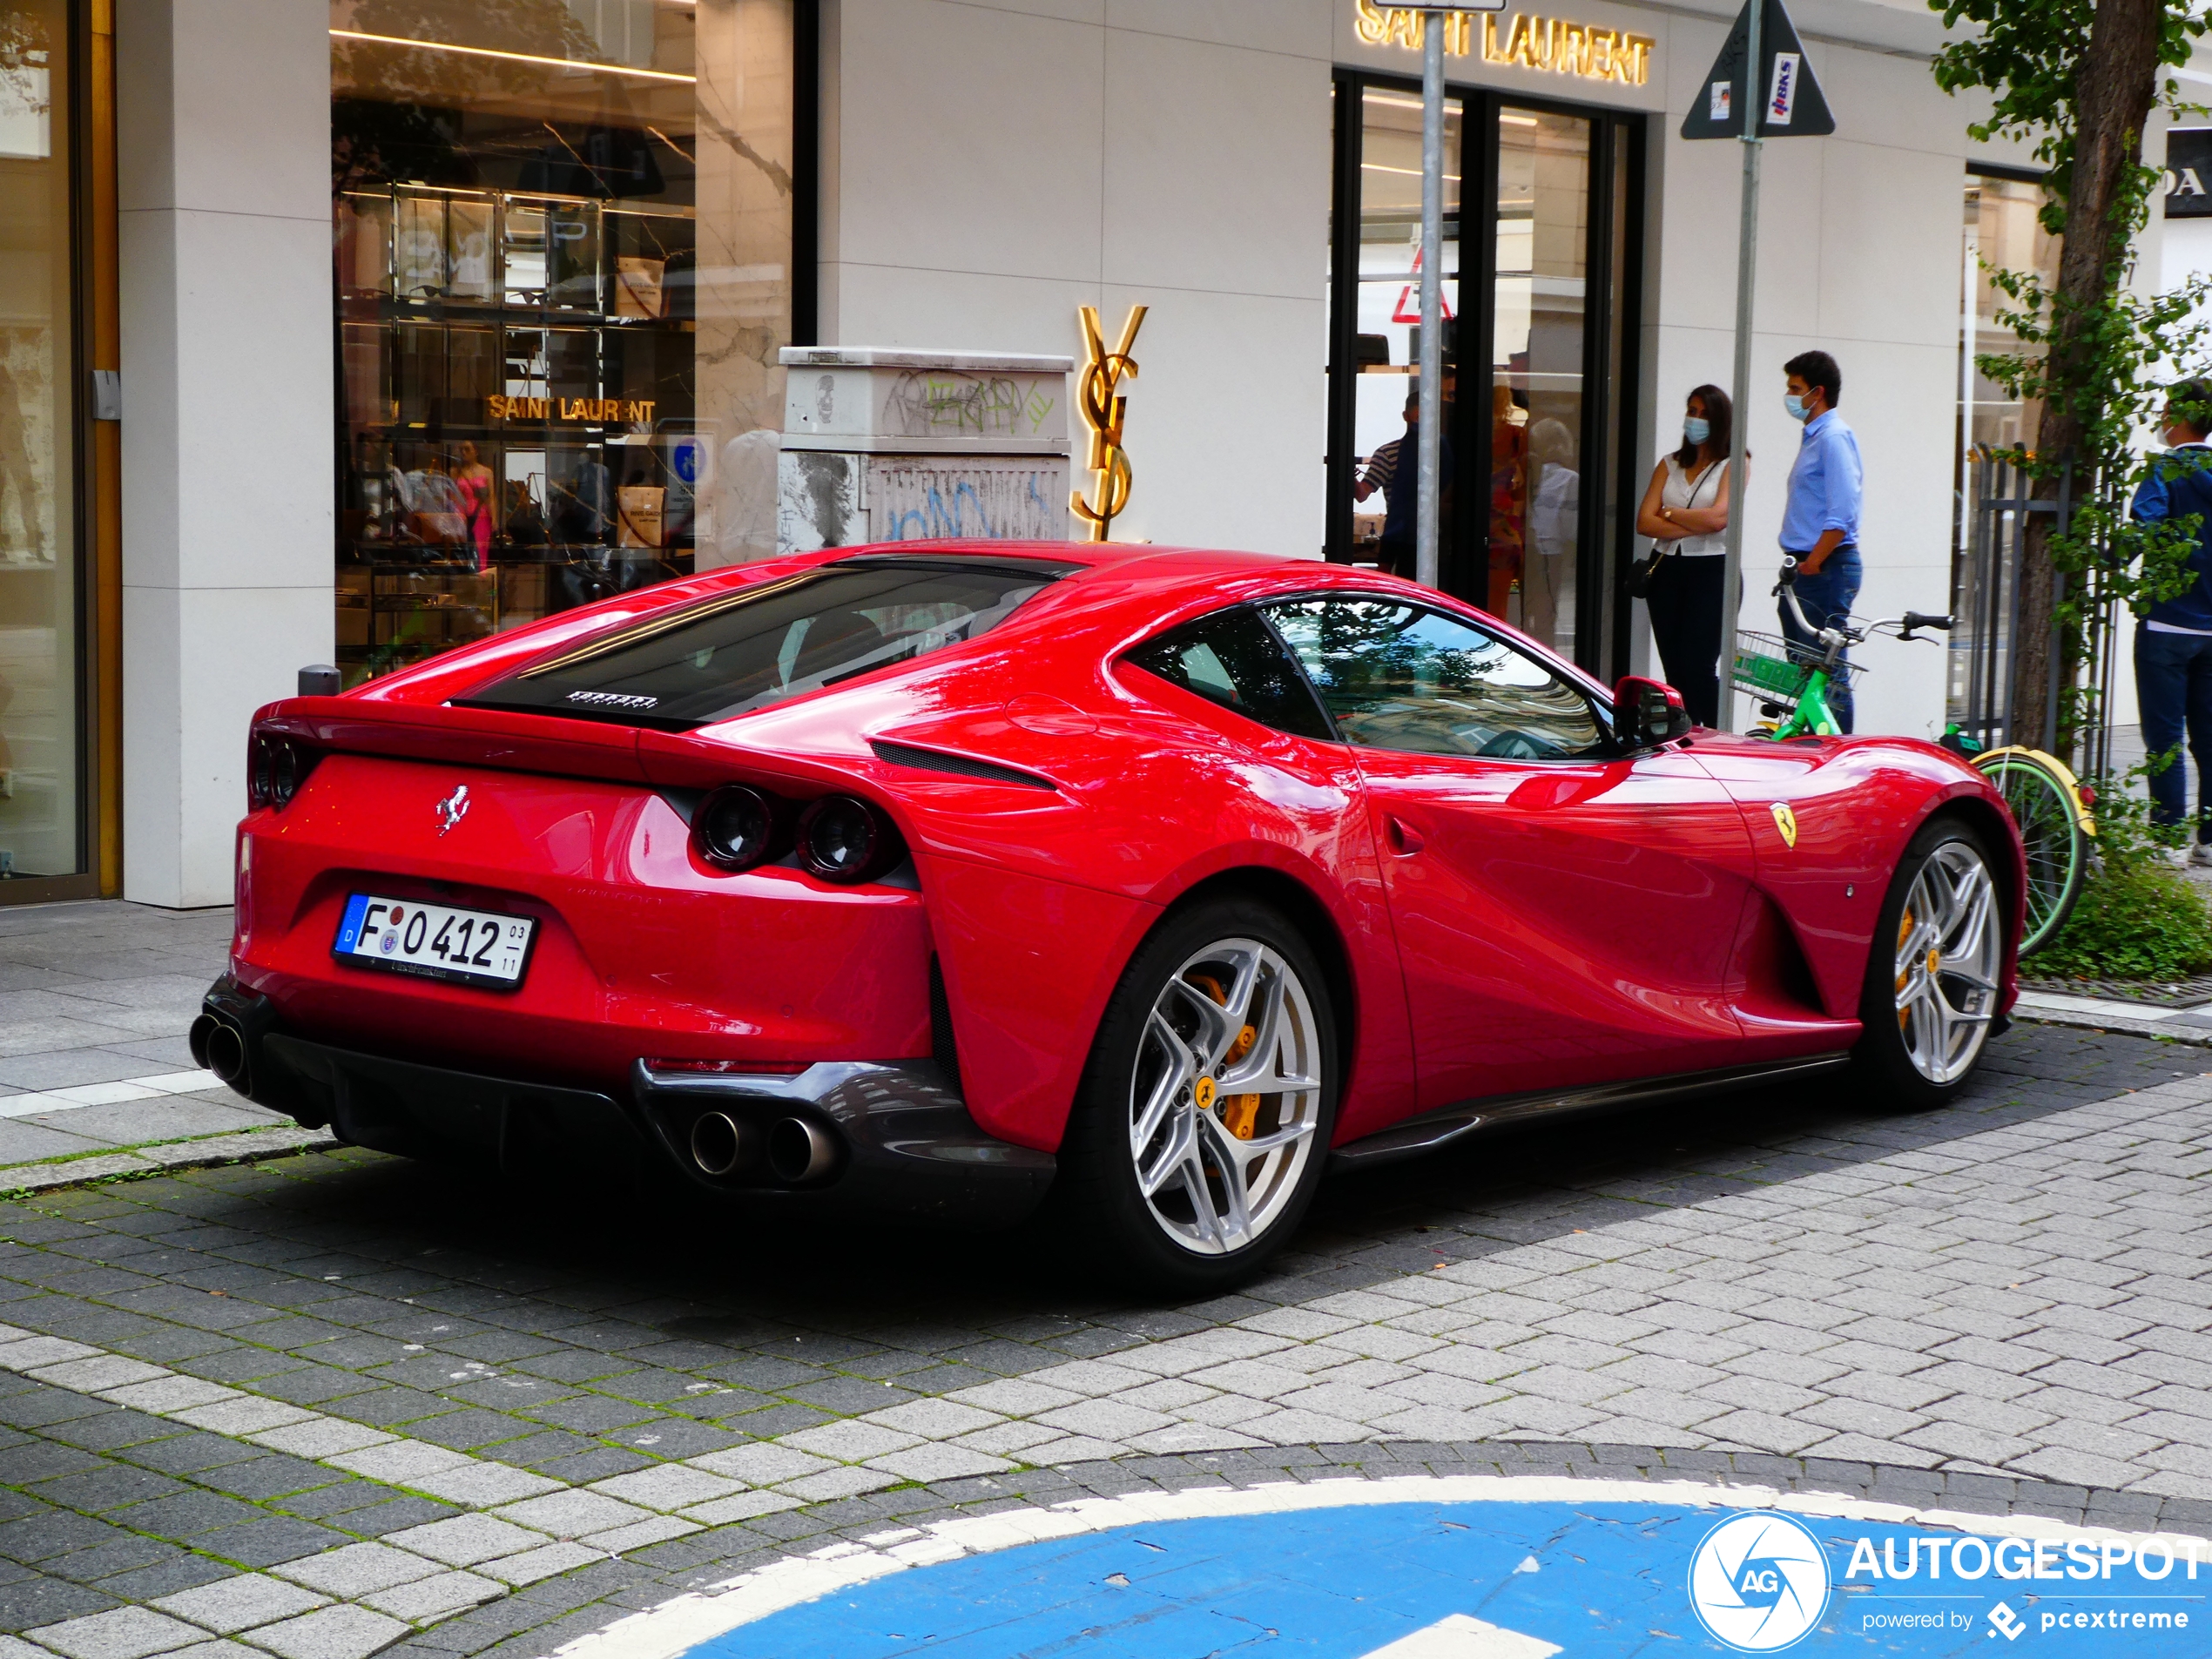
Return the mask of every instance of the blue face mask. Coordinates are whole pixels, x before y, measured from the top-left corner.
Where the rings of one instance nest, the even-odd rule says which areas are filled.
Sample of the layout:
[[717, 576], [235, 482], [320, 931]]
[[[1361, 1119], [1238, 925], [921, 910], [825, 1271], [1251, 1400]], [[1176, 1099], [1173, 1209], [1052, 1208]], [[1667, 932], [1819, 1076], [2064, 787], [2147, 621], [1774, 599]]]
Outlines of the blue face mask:
[[1686, 417], [1683, 425], [1683, 435], [1686, 442], [1693, 445], [1703, 445], [1710, 436], [1710, 425], [1708, 420], [1697, 417]]
[[1802, 422], [1808, 419], [1808, 412], [1804, 400], [1799, 395], [1786, 395], [1784, 401], [1785, 410], [1793, 420]]

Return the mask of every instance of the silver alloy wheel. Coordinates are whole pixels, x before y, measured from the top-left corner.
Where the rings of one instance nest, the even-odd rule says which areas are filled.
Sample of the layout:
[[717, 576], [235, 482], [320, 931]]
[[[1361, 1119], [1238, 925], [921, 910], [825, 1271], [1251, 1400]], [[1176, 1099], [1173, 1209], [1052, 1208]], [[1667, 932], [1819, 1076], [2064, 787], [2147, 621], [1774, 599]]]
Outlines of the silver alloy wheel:
[[1197, 1255], [1225, 1255], [1258, 1240], [1290, 1204], [1312, 1157], [1322, 1108], [1321, 1048], [1313, 1005], [1295, 969], [1273, 948], [1251, 939], [1232, 937], [1190, 955], [1160, 992], [1148, 1017], [1131, 1079], [1129, 1143], [1138, 1187], [1156, 1222], [1177, 1245]]
[[1963, 1076], [1979, 1056], [1995, 1013], [2001, 948], [1995, 886], [1983, 857], [1970, 842], [1952, 840], [1937, 846], [1915, 876], [1900, 918], [1895, 962], [1896, 1010], [1907, 1057], [1916, 1071], [1931, 1084], [1947, 1085]]

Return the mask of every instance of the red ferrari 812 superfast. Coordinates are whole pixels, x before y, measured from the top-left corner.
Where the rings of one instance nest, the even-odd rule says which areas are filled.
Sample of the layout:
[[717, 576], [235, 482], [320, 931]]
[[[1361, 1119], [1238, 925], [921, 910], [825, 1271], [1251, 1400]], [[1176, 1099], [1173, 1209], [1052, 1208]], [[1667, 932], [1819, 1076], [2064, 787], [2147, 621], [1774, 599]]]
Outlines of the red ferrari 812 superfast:
[[1649, 680], [1608, 689], [1477, 610], [1371, 570], [1257, 556], [1144, 547], [975, 543], [836, 550], [665, 583], [457, 650], [341, 696], [289, 698], [260, 711], [250, 732], [250, 809], [237, 832], [236, 939], [192, 1035], [196, 1055], [249, 1097], [360, 1145], [411, 1155], [473, 1147], [511, 1167], [633, 1164], [765, 1210], [1009, 1224], [1049, 1202], [1107, 1266], [1157, 1287], [1203, 1291], [1248, 1275], [1293, 1231], [1325, 1170], [1396, 1160], [1530, 1115], [1704, 1095], [1722, 1087], [1852, 1065], [1874, 1106], [1935, 1106], [1959, 1089], [2010, 1008], [2023, 883], [2020, 844], [2000, 796], [1969, 765], [1931, 744], [1893, 737], [1770, 742], [1690, 728], [1674, 694]]

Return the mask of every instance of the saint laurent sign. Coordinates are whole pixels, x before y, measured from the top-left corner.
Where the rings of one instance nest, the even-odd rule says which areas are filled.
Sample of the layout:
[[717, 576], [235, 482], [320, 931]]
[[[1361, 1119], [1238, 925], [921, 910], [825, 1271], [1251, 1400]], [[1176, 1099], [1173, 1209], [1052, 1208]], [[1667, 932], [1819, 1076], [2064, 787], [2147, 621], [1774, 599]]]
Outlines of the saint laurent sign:
[[[1496, 15], [1483, 14], [1479, 46], [1472, 12], [1450, 12], [1444, 17], [1446, 53], [1467, 57], [1479, 51], [1483, 63], [1522, 67], [1638, 87], [1649, 81], [1655, 41], [1648, 36], [1521, 12], [1501, 22]], [[1364, 44], [1419, 48], [1423, 41], [1422, 13], [1417, 8], [1377, 4], [1374, 0], [1356, 0], [1356, 34]]]
[[606, 398], [519, 397], [492, 395], [486, 400], [488, 422], [516, 421], [567, 421], [597, 425], [640, 423], [651, 425], [657, 401]]

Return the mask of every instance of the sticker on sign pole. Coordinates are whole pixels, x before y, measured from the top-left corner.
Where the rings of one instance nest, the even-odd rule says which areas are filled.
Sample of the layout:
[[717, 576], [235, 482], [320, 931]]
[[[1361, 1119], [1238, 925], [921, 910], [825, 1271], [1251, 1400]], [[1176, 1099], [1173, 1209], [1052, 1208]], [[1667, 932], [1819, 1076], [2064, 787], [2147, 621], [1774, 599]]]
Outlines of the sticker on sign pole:
[[1778, 51], [1774, 57], [1769, 98], [1764, 120], [1776, 127], [1788, 127], [1791, 124], [1800, 78], [1801, 54]]

